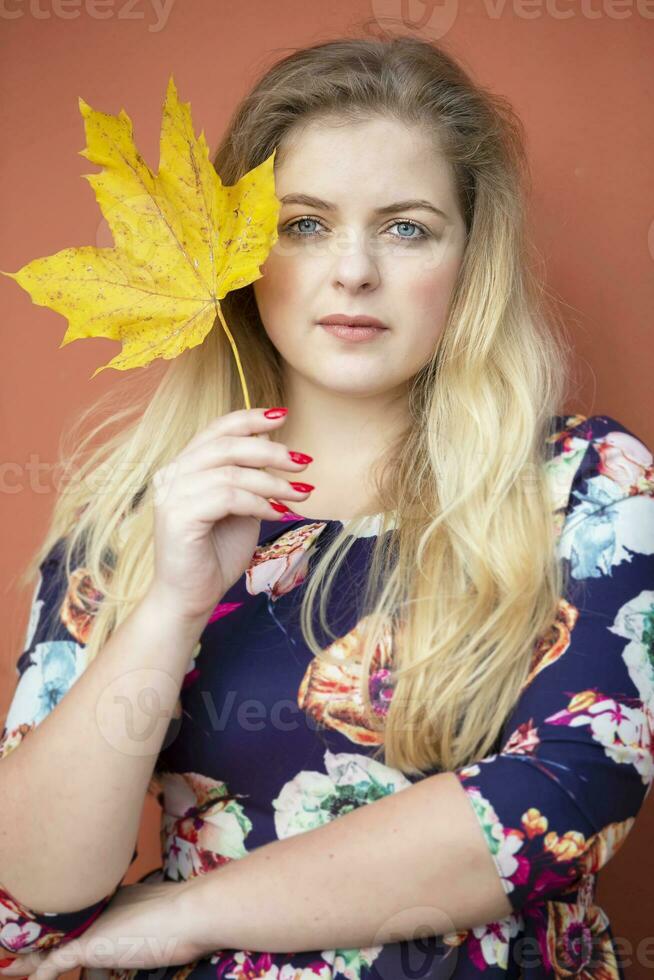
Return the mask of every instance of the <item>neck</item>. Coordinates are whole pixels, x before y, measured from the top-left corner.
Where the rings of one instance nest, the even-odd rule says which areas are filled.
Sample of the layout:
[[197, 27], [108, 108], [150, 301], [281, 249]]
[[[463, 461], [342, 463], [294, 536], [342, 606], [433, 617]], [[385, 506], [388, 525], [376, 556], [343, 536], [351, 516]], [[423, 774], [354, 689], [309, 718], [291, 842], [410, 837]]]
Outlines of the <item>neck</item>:
[[[374, 489], [372, 467], [407, 423], [406, 387], [359, 397], [316, 386], [306, 379], [295, 375], [286, 380], [284, 405], [290, 410], [284, 425], [270, 436], [274, 441], [283, 443], [290, 449], [307, 453], [315, 459], [296, 479], [314, 484], [316, 488], [297, 509], [299, 513], [317, 517], [346, 519], [360, 513], [375, 514], [382, 509]], [[288, 471], [268, 470], [289, 479]]]

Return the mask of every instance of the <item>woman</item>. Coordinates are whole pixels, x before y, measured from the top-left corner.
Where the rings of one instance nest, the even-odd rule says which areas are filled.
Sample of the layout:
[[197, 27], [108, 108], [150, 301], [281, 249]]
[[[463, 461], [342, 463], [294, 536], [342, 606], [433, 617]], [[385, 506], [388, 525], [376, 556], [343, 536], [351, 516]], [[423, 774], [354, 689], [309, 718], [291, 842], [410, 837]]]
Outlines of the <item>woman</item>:
[[[526, 174], [521, 126], [506, 101], [483, 90], [441, 49], [416, 38], [335, 40], [296, 52], [268, 70], [234, 115], [214, 164], [224, 183], [232, 183], [276, 149], [275, 182], [281, 203], [279, 237], [253, 286], [229, 294], [223, 304], [257, 408], [244, 411], [233, 361], [220, 329], [171, 364], [132, 422], [88, 456], [75, 488], [57, 501], [52, 527], [36, 560], [40, 573], [16, 690], [3, 735], [2, 763], [10, 802], [1, 820], [3, 947], [38, 956], [8, 970], [49, 980], [42, 951], [82, 950], [74, 964], [145, 978], [137, 967], [209, 977], [543, 977], [565, 973], [595, 978], [622, 976], [608, 918], [594, 900], [596, 873], [624, 841], [652, 784], [654, 679], [646, 648], [654, 610], [654, 517], [652, 452], [615, 418], [558, 415], [568, 391], [569, 355], [528, 258], [523, 215]], [[131, 888], [118, 889], [133, 850], [147, 788], [162, 805], [162, 864]], [[176, 935], [175, 950], [103, 960], [84, 947], [85, 938], [151, 935]], [[45, 796], [50, 801], [45, 845], [18, 818]], [[375, 329], [325, 323], [373, 317]]]

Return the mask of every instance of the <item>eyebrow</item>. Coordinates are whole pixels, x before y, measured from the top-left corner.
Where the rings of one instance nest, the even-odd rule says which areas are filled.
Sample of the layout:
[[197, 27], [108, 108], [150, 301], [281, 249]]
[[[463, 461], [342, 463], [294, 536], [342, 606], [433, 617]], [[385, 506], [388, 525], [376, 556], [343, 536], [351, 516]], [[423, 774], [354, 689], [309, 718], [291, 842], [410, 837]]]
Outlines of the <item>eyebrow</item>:
[[[375, 214], [383, 215], [405, 210], [427, 210], [447, 219], [447, 215], [428, 201], [423, 199], [407, 199], [373, 209]], [[327, 211], [334, 211], [338, 209], [331, 203], [310, 195], [293, 193], [283, 196], [280, 200], [282, 204], [300, 204]]]

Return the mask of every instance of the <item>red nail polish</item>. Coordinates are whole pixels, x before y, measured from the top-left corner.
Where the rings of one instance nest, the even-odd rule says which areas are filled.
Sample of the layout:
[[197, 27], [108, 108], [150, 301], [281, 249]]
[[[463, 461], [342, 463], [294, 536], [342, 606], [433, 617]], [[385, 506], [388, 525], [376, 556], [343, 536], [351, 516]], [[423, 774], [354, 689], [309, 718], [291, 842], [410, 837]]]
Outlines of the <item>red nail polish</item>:
[[282, 513], [290, 512], [290, 508], [280, 503], [269, 501], [272, 507], [277, 511]]
[[293, 462], [300, 464], [308, 463], [313, 461], [313, 457], [299, 452], [289, 451], [289, 456]]
[[300, 492], [309, 492], [316, 488], [313, 485], [306, 483], [289, 481], [291, 486], [295, 489]]
[[11, 957], [0, 960], [0, 968], [3, 968], [8, 966], [14, 963], [15, 959], [15, 957]]
[[288, 409], [283, 407], [276, 407], [268, 409], [264, 413], [265, 418], [274, 419], [280, 418], [284, 416], [288, 413]]

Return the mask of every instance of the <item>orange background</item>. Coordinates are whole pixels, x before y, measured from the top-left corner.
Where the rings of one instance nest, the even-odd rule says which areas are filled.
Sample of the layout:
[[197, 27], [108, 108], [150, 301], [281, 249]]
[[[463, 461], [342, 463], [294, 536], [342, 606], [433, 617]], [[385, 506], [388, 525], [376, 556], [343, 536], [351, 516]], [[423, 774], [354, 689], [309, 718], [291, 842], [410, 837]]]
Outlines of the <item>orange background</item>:
[[[89, 184], [79, 174], [99, 171], [77, 153], [86, 145], [77, 97], [112, 115], [124, 108], [133, 121], [137, 146], [153, 171], [157, 169], [159, 124], [168, 77], [173, 73], [181, 101], [190, 101], [197, 133], [202, 128], [212, 151], [236, 103], [263, 69], [295, 48], [340, 36], [373, 33], [385, 27], [442, 42], [478, 80], [510, 98], [526, 125], [534, 188], [531, 209], [536, 241], [547, 264], [549, 289], [562, 299], [578, 352], [579, 392], [563, 411], [610, 414], [625, 423], [651, 448], [654, 444], [651, 392], [654, 220], [651, 192], [654, 5], [650, 0], [555, 0], [450, 2], [446, 0], [333, 0], [328, 4], [291, 0], [242, 4], [220, 0], [174, 0], [159, 14], [152, 0], [121, 0], [96, 7], [92, 0], [5, 0], [0, 5], [2, 154], [0, 268], [13, 272], [32, 259], [72, 246], [113, 244]], [[36, 306], [14, 281], [0, 276], [2, 347], [2, 547], [0, 554], [3, 642], [0, 724], [4, 721], [15, 684], [15, 664], [26, 628], [29, 596], [16, 588], [16, 578], [42, 537], [56, 493], [51, 474], [61, 431], [78, 412], [121, 378], [110, 370], [89, 381], [92, 371], [119, 351], [120, 345], [101, 338], [74, 343], [58, 351], [67, 323], [58, 313]], [[626, 959], [627, 980], [649, 977], [654, 964], [653, 832], [654, 803], [649, 800], [622, 850], [599, 876], [598, 900], [607, 912]], [[125, 879], [129, 884], [159, 864], [158, 805], [148, 797], [144, 809], [137, 859]]]

